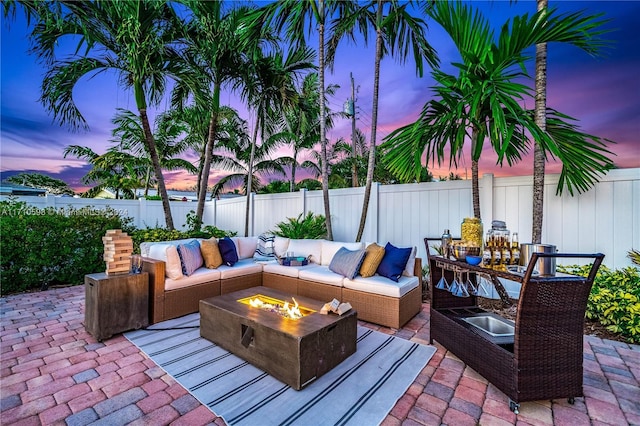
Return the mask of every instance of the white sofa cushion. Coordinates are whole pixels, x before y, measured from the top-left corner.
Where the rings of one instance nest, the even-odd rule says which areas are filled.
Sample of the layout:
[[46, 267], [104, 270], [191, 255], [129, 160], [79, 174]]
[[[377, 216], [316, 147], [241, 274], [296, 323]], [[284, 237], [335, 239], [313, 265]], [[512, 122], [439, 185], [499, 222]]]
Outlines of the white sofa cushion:
[[223, 280], [227, 278], [230, 278], [254, 274], [262, 272], [263, 265], [255, 263], [252, 258], [247, 259], [241, 259], [231, 267], [226, 265], [222, 265], [217, 269], [220, 273], [220, 279]]
[[[194, 240], [202, 240], [199, 238], [187, 238], [185, 239], [174, 240], [168, 241], [158, 241], [144, 242], [140, 243], [140, 252], [143, 257], [151, 257], [149, 254], [150, 247], [156, 244], [168, 244], [178, 246], [176, 245], [188, 243]], [[159, 260], [161, 259], [156, 259]]]
[[167, 291], [199, 284], [210, 281], [216, 281], [220, 279], [220, 271], [216, 269], [210, 269], [204, 267], [197, 269], [191, 276], [183, 276], [183, 278], [176, 280], [169, 278], [165, 278], [165, 290]]
[[310, 257], [311, 262], [321, 265], [322, 245], [323, 240], [317, 239], [291, 239], [287, 248], [285, 252], [293, 252], [293, 256]]
[[175, 280], [179, 280], [183, 278], [182, 267], [177, 249], [177, 244], [154, 243], [149, 248], [148, 253], [148, 257], [165, 262], [165, 271], [166, 277]]
[[321, 265], [328, 266], [331, 262], [336, 252], [342, 247], [352, 251], [362, 249], [364, 245], [360, 242], [341, 242], [325, 240], [321, 240], [322, 241], [321, 258]]
[[284, 257], [288, 248], [288, 247], [290, 240], [289, 238], [278, 236], [276, 236], [274, 242], [274, 248], [276, 256], [280, 257]]
[[258, 242], [258, 236], [252, 236], [250, 237], [231, 237], [235, 244], [239, 260], [244, 259], [252, 258], [256, 250]]
[[350, 289], [397, 298], [401, 297], [418, 286], [419, 285], [419, 281], [418, 277], [411, 277], [401, 276], [397, 283], [387, 278], [377, 275], [371, 277], [365, 278], [358, 276], [351, 280], [346, 277], [343, 281], [343, 287]]
[[311, 263], [307, 265], [303, 266], [286, 266], [276, 263], [263, 264], [263, 272], [281, 275], [289, 277], [298, 278], [300, 270], [305, 270], [318, 267], [318, 265]]
[[342, 287], [342, 283], [345, 277], [329, 270], [328, 266], [318, 266], [314, 268], [304, 269], [300, 270], [298, 278], [304, 280], [316, 282]]

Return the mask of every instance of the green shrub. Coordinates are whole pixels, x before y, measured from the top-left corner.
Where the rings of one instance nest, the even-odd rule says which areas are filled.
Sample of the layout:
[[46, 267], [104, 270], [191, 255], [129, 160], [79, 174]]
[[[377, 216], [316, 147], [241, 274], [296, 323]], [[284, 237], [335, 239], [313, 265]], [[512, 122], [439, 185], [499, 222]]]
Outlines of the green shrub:
[[210, 225], [208, 225], [199, 230], [189, 230], [185, 231], [171, 230], [159, 227], [142, 229], [137, 229], [128, 234], [132, 237], [134, 248], [134, 253], [140, 253], [140, 242], [170, 241], [189, 238], [210, 238], [212, 237], [221, 238], [225, 236], [236, 236], [236, 232], [225, 231]]
[[[586, 313], [587, 318], [597, 321], [611, 331], [619, 334], [632, 343], [640, 343], [640, 270], [630, 267], [613, 271], [601, 265], [594, 281], [589, 298]], [[559, 271], [582, 276], [587, 276], [591, 265], [582, 266], [571, 265], [569, 266], [560, 266]]]
[[302, 212], [297, 218], [287, 218], [287, 220], [276, 224], [277, 229], [272, 232], [276, 235], [283, 237], [295, 239], [321, 239], [326, 237], [327, 233], [325, 217], [322, 215], [314, 215], [310, 212], [303, 218]]
[[81, 284], [86, 274], [106, 270], [103, 258], [104, 247], [102, 239], [108, 229], [122, 229], [126, 232], [131, 232], [131, 218], [120, 218], [118, 212], [108, 207], [101, 209], [90, 207], [76, 209], [67, 207], [59, 209], [51, 208], [40, 209], [14, 200], [0, 201], [0, 281], [2, 285], [2, 294], [46, 288], [50, 285], [63, 284]]

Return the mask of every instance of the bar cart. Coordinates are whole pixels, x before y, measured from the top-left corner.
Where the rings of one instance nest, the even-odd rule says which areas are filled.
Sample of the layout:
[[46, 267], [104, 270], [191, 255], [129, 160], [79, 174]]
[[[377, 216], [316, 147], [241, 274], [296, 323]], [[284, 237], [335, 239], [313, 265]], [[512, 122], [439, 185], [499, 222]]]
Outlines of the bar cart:
[[[521, 273], [498, 271], [439, 256], [429, 255], [429, 248], [427, 244], [427, 256], [430, 267], [430, 290], [431, 298], [430, 341], [436, 340], [508, 396], [511, 410], [517, 414], [521, 402], [547, 399], [566, 398], [572, 403], [575, 397], [583, 396], [583, 326], [588, 296], [596, 274], [604, 257], [600, 254], [533, 253], [528, 267]], [[476, 286], [480, 276], [487, 277], [495, 284], [499, 294], [505, 294], [498, 278], [505, 278], [522, 284], [515, 322], [478, 307], [477, 296], [457, 297], [446, 290], [435, 288], [443, 275], [449, 283], [457, 276], [468, 277]], [[571, 258], [593, 258], [593, 264], [587, 277], [558, 274], [554, 276], [535, 276], [534, 267], [538, 259], [544, 257]]]

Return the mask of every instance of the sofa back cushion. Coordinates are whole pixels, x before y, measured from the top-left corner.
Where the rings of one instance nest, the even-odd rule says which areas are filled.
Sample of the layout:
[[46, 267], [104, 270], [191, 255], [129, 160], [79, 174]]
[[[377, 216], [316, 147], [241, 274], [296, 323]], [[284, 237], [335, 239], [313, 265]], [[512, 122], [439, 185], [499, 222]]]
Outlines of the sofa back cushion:
[[178, 245], [177, 248], [178, 254], [180, 258], [183, 275], [190, 276], [199, 268], [203, 265], [203, 259], [201, 253], [199, 241], [194, 241], [187, 243]]
[[158, 243], [154, 243], [149, 246], [148, 257], [165, 262], [165, 271], [166, 277], [176, 280], [183, 278], [182, 267], [176, 245], [172, 244]]
[[249, 237], [230, 237], [236, 246], [236, 251], [239, 259], [247, 259], [253, 257], [257, 247], [258, 241], [258, 236], [253, 236]]
[[216, 238], [211, 238], [206, 240], [202, 240], [200, 243], [201, 254], [202, 254], [204, 264], [207, 268], [212, 269], [218, 268], [223, 262]]
[[338, 251], [339, 249], [343, 247], [349, 250], [358, 250], [363, 248], [363, 244], [360, 242], [341, 242], [325, 240], [321, 240], [322, 241], [321, 258], [321, 265], [329, 266], [334, 256]]
[[223, 238], [218, 240], [218, 245], [222, 258], [224, 264], [228, 266], [232, 266], [239, 261], [238, 255], [236, 250], [236, 246], [232, 239], [228, 237]]
[[397, 282], [402, 275], [407, 266], [407, 263], [411, 254], [412, 249], [411, 247], [405, 248], [399, 248], [394, 246], [390, 243], [387, 243], [385, 247], [385, 254], [377, 270], [378, 274]]
[[274, 242], [274, 250], [277, 257], [284, 257], [286, 254], [290, 240], [289, 238], [278, 236], [276, 236]]
[[366, 248], [366, 253], [362, 264], [360, 268], [360, 275], [363, 277], [370, 277], [374, 275], [383, 258], [385, 253], [385, 249], [381, 246], [376, 243], [370, 243]]
[[311, 262], [318, 264], [321, 264], [322, 246], [322, 240], [318, 239], [290, 239], [288, 247], [286, 252], [293, 252], [293, 256], [310, 257]]
[[344, 247], [340, 247], [333, 257], [329, 266], [329, 270], [352, 280], [358, 273], [365, 255], [365, 250], [361, 249], [355, 250], [349, 250]]

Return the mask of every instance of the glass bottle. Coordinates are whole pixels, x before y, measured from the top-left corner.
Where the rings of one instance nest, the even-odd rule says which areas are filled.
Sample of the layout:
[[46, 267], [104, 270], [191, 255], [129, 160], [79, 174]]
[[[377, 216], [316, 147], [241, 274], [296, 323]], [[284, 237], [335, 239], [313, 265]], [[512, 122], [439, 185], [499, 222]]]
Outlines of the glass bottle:
[[520, 247], [519, 243], [518, 234], [517, 232], [513, 232], [512, 236], [511, 247], [511, 264], [514, 265], [519, 265], [520, 261]]
[[491, 230], [488, 230], [486, 236], [483, 253], [483, 266], [488, 268], [492, 268], [493, 254], [493, 244]]

